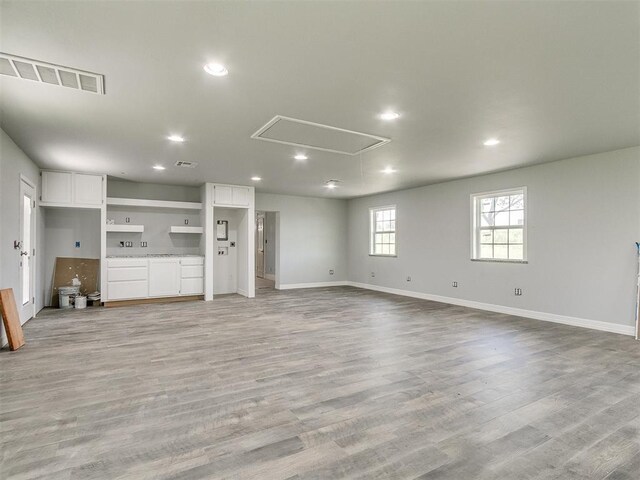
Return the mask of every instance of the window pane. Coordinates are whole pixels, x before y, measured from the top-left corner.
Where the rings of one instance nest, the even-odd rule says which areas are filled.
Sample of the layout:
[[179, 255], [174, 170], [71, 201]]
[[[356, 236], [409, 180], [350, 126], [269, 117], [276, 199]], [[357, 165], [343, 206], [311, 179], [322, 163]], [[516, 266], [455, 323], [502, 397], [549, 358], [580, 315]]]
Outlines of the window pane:
[[501, 211], [505, 211], [509, 209], [510, 201], [509, 196], [501, 196], [495, 198], [495, 211], [497, 212]]
[[481, 245], [480, 250], [480, 258], [493, 258], [493, 246], [491, 245]]
[[375, 235], [375, 243], [378, 244], [383, 243], [382, 240], [383, 234], [378, 233], [376, 234]]
[[508, 243], [508, 230], [506, 229], [498, 229], [494, 230], [494, 243], [499, 244], [504, 244]]
[[389, 252], [391, 255], [395, 255], [396, 254], [395, 245], [394, 246], [393, 244], [389, 246]]
[[395, 220], [395, 209], [393, 209], [389, 212], [391, 212], [390, 218], [391, 220]]
[[374, 253], [380, 255], [378, 254], [382, 254], [382, 245], [380, 244], [376, 244], [375, 246]]
[[484, 198], [480, 200], [481, 206], [481, 212], [489, 212], [494, 210], [494, 198]]
[[499, 259], [508, 259], [508, 246], [506, 245], [494, 245], [494, 258]]
[[376, 231], [383, 231], [383, 223], [381, 220], [380, 222], [376, 222]]
[[494, 214], [492, 213], [482, 213], [481, 216], [481, 226], [485, 227], [486, 226], [493, 226], [494, 224]]
[[523, 245], [509, 245], [509, 258], [512, 259], [519, 260], [523, 260]]
[[517, 228], [513, 229], [509, 229], [509, 243], [512, 244], [522, 244], [523, 242], [523, 229], [520, 229]]
[[382, 247], [382, 254], [389, 254], [389, 245], [387, 244], [383, 244]]
[[495, 214], [495, 225], [498, 226], [508, 226], [509, 224], [509, 212], [499, 212]]
[[389, 239], [390, 243], [395, 244], [395, 233], [391, 233], [390, 235], [389, 233]]
[[376, 221], [379, 222], [383, 221], [384, 219], [383, 211], [376, 211]]
[[389, 243], [389, 234], [383, 234], [382, 237], [382, 243]]
[[484, 244], [488, 244], [493, 243], [493, 231], [491, 230], [482, 230], [480, 233], [480, 242]]
[[395, 231], [395, 221], [391, 221], [389, 222], [390, 224], [390, 231]]
[[510, 225], [524, 225], [524, 211], [522, 210], [517, 210], [515, 211], [511, 211], [510, 214]]
[[522, 209], [524, 208], [524, 196], [521, 194], [517, 195], [511, 195], [510, 198], [511, 207], [509, 207], [513, 210]]

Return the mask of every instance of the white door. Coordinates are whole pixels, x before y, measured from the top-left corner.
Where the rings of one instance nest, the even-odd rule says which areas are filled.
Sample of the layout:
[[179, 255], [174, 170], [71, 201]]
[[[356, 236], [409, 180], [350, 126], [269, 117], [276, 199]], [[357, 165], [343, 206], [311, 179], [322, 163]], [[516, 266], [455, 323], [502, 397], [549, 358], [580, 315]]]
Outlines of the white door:
[[260, 278], [264, 278], [264, 262], [265, 258], [264, 241], [264, 214], [257, 214], [256, 225], [256, 269], [256, 276]]
[[172, 296], [178, 296], [180, 292], [181, 275], [180, 272], [180, 262], [179, 258], [153, 258], [149, 260], [149, 297]]
[[35, 199], [36, 197], [34, 185], [29, 182], [25, 178], [21, 178], [20, 185], [20, 199], [19, 203], [20, 213], [20, 238], [18, 246], [20, 269], [20, 291], [16, 300], [19, 306], [21, 322], [24, 322], [34, 316], [35, 312], [35, 261], [34, 257], [35, 253]]

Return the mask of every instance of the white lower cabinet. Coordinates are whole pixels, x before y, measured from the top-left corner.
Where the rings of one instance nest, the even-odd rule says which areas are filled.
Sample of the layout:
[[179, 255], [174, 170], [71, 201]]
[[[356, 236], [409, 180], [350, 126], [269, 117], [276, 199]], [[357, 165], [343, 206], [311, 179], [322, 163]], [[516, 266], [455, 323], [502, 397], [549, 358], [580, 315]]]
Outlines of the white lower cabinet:
[[204, 259], [200, 257], [153, 257], [149, 258], [107, 258], [107, 293], [105, 301], [112, 301], [147, 298], [174, 297], [182, 295], [202, 295], [204, 291]]

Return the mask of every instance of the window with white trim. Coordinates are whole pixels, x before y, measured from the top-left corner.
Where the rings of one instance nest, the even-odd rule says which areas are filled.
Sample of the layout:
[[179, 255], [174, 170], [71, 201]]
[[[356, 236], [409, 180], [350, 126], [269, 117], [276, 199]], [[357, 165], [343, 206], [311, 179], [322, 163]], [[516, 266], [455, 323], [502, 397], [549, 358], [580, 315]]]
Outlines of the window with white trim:
[[473, 222], [472, 259], [479, 260], [523, 262], [527, 260], [526, 249], [526, 186], [515, 189], [472, 195], [472, 214]]
[[385, 206], [385, 207], [370, 208], [370, 255], [381, 256], [396, 256], [396, 206]]

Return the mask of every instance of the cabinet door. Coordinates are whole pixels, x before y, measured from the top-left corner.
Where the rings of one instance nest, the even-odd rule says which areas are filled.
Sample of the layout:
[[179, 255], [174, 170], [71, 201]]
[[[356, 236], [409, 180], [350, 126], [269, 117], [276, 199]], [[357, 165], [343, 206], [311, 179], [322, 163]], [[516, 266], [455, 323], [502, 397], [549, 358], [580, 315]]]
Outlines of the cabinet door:
[[249, 206], [249, 189], [246, 187], [232, 187], [232, 204], [236, 206]]
[[42, 171], [41, 201], [48, 203], [71, 204], [72, 200], [72, 173], [60, 172]]
[[73, 187], [74, 194], [73, 203], [79, 205], [101, 205], [103, 201], [103, 177], [100, 175], [96, 175], [76, 173], [73, 178]]
[[202, 277], [198, 278], [183, 278], [181, 281], [181, 295], [202, 295], [204, 292], [204, 282]]
[[222, 186], [214, 185], [214, 204], [221, 205], [232, 205], [233, 198], [232, 193], [232, 187], [226, 186]]
[[149, 297], [170, 296], [177, 296], [180, 292], [180, 262], [178, 258], [166, 258], [161, 259], [149, 259]]
[[127, 300], [128, 299], [146, 298], [148, 295], [148, 282], [145, 280], [136, 280], [132, 281], [125, 281], [107, 282], [107, 301]]

